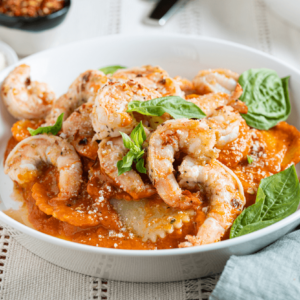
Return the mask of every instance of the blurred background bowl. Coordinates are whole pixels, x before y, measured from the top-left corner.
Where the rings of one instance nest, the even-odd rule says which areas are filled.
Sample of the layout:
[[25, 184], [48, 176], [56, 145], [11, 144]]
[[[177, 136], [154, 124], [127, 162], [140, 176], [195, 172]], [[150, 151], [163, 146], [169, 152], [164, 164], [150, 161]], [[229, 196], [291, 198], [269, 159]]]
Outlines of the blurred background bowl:
[[65, 18], [71, 6], [71, 0], [65, 0], [65, 6], [60, 10], [48, 15], [35, 17], [21, 17], [9, 16], [4, 14], [0, 14], [0, 38], [5, 42], [15, 49], [18, 55], [22, 56], [26, 56], [48, 48], [52, 46], [59, 33], [58, 28]]
[[4, 56], [5, 62], [5, 67], [9, 66], [17, 62], [18, 61], [18, 57], [15, 51], [9, 46], [5, 43], [1, 41], [0, 42], [0, 54], [1, 52]]

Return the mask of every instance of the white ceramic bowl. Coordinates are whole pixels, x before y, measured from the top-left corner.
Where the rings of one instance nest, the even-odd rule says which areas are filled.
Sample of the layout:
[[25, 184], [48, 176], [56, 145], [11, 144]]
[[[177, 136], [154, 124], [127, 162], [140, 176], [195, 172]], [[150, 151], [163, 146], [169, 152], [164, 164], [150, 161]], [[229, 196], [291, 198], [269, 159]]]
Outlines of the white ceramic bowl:
[[[95, 68], [115, 64], [130, 66], [137, 66], [145, 64], [159, 65], [169, 71], [171, 75], [180, 75], [191, 79], [200, 69], [211, 68], [228, 68], [240, 73], [250, 68], [270, 68], [276, 70], [281, 77], [291, 75], [290, 88], [293, 109], [288, 121], [300, 129], [300, 103], [295, 101], [300, 95], [300, 72], [294, 68], [269, 55], [247, 47], [229, 42], [209, 38], [172, 35], [146, 36], [114, 36], [104, 37], [72, 44], [39, 53], [25, 59], [20, 62], [29, 64], [32, 68], [32, 78], [47, 82], [54, 88], [58, 95], [64, 93], [69, 85], [79, 73], [89, 68]], [[116, 249], [98, 248], [70, 242], [52, 237], [27, 227], [21, 224], [0, 212], [0, 219], [20, 232], [15, 238], [25, 247], [37, 255], [59, 266], [78, 272], [98, 277], [117, 280], [143, 282], [154, 282], [173, 281], [201, 277], [221, 271], [230, 255], [243, 255], [250, 254], [268, 245], [295, 228], [300, 222], [300, 210], [287, 218], [269, 227], [242, 237], [213, 244], [192, 248], [152, 251], [120, 250]], [[0, 113], [0, 156], [3, 157], [4, 150], [10, 134], [10, 128], [14, 120], [8, 114], [1, 102]], [[10, 197], [13, 185], [10, 179], [3, 172], [3, 167], [1, 163], [0, 172], [0, 193], [5, 209], [16, 205]], [[0, 73], [0, 82], [12, 70], [13, 66]]]

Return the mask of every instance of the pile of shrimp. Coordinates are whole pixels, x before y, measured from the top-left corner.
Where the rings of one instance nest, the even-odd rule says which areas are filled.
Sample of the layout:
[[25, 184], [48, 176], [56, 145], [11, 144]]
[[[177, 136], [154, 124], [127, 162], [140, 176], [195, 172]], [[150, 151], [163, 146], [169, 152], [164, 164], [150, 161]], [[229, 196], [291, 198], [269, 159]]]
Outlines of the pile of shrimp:
[[[192, 221], [200, 213], [205, 216], [203, 222], [195, 222], [196, 235], [187, 235], [178, 247], [187, 247], [203, 245], [220, 241], [244, 208], [246, 202], [242, 183], [229, 166], [221, 162], [219, 158], [227, 144], [243, 139], [243, 145], [236, 156], [236, 163], [246, 159], [253, 142], [250, 130], [240, 114], [247, 112], [247, 106], [238, 99], [242, 93], [242, 89], [238, 82], [239, 74], [225, 69], [201, 70], [192, 81], [179, 77], [172, 78], [166, 71], [159, 67], [145, 66], [119, 70], [112, 75], [108, 75], [96, 70], [89, 70], [79, 75], [64, 94], [58, 98], [47, 84], [30, 80], [30, 66], [20, 65], [11, 72], [2, 84], [1, 97], [11, 115], [18, 119], [11, 130], [18, 143], [9, 154], [5, 163], [5, 171], [15, 183], [22, 185], [32, 181], [43, 172], [44, 165], [50, 165], [57, 170], [58, 176], [56, 197], [45, 201], [36, 195], [37, 206], [42, 210], [65, 222], [77, 223], [71, 215], [61, 213], [46, 203], [66, 203], [83, 193], [89, 194], [96, 187], [90, 182], [97, 182], [97, 194], [110, 208], [108, 217], [114, 220], [115, 228], [123, 227], [145, 240], [150, 239], [154, 242], [158, 236], [162, 238], [174, 230]], [[152, 117], [127, 112], [129, 101], [145, 101], [166, 96], [178, 96], [198, 106], [207, 116], [202, 119], [174, 119], [166, 113], [160, 117]], [[148, 137], [143, 145], [145, 164], [148, 174], [140, 174], [135, 168], [118, 176], [117, 163], [130, 151], [124, 146], [120, 131], [129, 135], [141, 120]], [[26, 128], [53, 125], [61, 113], [65, 113], [61, 132], [56, 136], [46, 134], [31, 136]], [[146, 212], [147, 201], [152, 197], [160, 198], [162, 204], [151, 211], [151, 221], [154, 225], [141, 227], [132, 219], [148, 222], [150, 218]], [[97, 203], [90, 203], [95, 212], [88, 214], [85, 220], [85, 226], [108, 226], [105, 220], [97, 215]], [[84, 184], [82, 178], [83, 172], [88, 169], [89, 185]], [[123, 196], [115, 197], [107, 192], [113, 190]], [[38, 186], [34, 186], [33, 195], [37, 194]]]

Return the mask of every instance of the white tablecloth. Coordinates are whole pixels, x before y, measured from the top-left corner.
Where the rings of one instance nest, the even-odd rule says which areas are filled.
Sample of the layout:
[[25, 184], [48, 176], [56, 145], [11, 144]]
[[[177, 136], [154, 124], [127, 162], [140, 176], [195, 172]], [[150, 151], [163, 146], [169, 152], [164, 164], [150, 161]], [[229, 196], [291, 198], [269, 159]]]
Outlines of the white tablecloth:
[[280, 58], [289, 63], [300, 68], [300, 30], [286, 23], [267, 8], [262, 0], [228, 0], [224, 1], [216, 0], [192, 0], [162, 28], [146, 26], [142, 22], [144, 18], [151, 10], [156, 1], [149, 0], [74, 0], [70, 13], [61, 28], [61, 36], [56, 44], [62, 44], [78, 40], [110, 34], [168, 33], [193, 34], [224, 39], [250, 46], [269, 53]]
[[[262, 0], [228, 0], [224, 1], [216, 0], [192, 0], [162, 28], [156, 27], [148, 27], [142, 23], [143, 18], [147, 15], [156, 1], [136, 0], [73, 0], [71, 10], [60, 29], [57, 45], [99, 36], [111, 34], [157, 33], [168, 32], [186, 34], [193, 34], [220, 38], [244, 44], [261, 50], [276, 56], [295, 66], [300, 68], [300, 30], [291, 26], [269, 11]], [[218, 279], [218, 276], [202, 279], [172, 283], [146, 284], [117, 282], [86, 276], [62, 269], [47, 262], [29, 252], [17, 243], [13, 238], [14, 231], [9, 231], [5, 226], [0, 233], [0, 246], [1, 250], [0, 259], [0, 299], [46, 299], [81, 299], [140, 299], [182, 299], [186, 300], [207, 299]]]

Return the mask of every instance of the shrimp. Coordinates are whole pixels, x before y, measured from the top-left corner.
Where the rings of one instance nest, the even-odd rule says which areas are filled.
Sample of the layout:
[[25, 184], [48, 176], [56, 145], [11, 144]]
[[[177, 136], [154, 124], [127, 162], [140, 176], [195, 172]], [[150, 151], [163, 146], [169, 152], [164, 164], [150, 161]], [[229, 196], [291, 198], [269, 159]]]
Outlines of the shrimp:
[[246, 123], [245, 120], [241, 120], [239, 126], [239, 130], [238, 137], [229, 142], [225, 143], [221, 146], [222, 145], [216, 146], [220, 151], [218, 159], [221, 162], [231, 169], [236, 167], [241, 161], [247, 161], [247, 155], [248, 155], [253, 142], [252, 139], [252, 131]]
[[147, 164], [150, 177], [160, 196], [168, 205], [182, 209], [186, 209], [200, 204], [200, 200], [187, 190], [183, 191], [179, 186], [174, 174], [173, 162], [175, 153], [180, 151], [195, 159], [200, 163], [204, 163], [218, 156], [218, 150], [213, 148], [217, 141], [217, 135], [214, 126], [214, 122], [210, 123], [207, 119], [197, 120], [181, 119], [179, 120], [170, 120], [159, 126], [151, 136], [149, 143]]
[[232, 106], [234, 109], [240, 113], [247, 113], [248, 109], [245, 103], [237, 99], [232, 98], [232, 96], [225, 93], [209, 93], [211, 94], [200, 95], [192, 94], [187, 96], [186, 99], [189, 102], [191, 102], [198, 106], [208, 117], [212, 115], [218, 108], [226, 105], [228, 106]]
[[68, 118], [73, 111], [84, 103], [92, 101], [94, 97], [102, 86], [107, 82], [107, 78], [102, 71], [95, 70], [89, 70], [79, 75], [69, 88], [67, 93], [58, 98], [53, 104], [51, 112], [47, 117], [46, 122], [48, 126], [54, 124], [60, 114], [64, 112], [64, 121]]
[[63, 132], [68, 140], [74, 147], [79, 154], [94, 160], [96, 160], [97, 156], [98, 146], [97, 142], [93, 138], [95, 133], [93, 128], [92, 123], [90, 116], [93, 107], [93, 103], [85, 103], [78, 108], [68, 117], [66, 121], [63, 122]]
[[195, 89], [199, 94], [216, 93], [220, 92], [228, 94], [233, 96], [236, 100], [241, 94], [242, 90], [238, 82], [239, 74], [226, 69], [210, 69], [208, 70], [203, 70], [199, 72], [193, 80], [193, 82]]
[[238, 164], [241, 160], [246, 159], [248, 153], [252, 142], [250, 130], [245, 121], [231, 106], [225, 106], [217, 109], [208, 120], [214, 123], [217, 128], [218, 126], [218, 139], [215, 147], [220, 150], [218, 160], [224, 163], [228, 167], [232, 167]]
[[170, 78], [167, 72], [161, 68], [157, 66], [154, 67], [150, 65], [140, 67], [136, 67], [124, 70], [122, 69], [114, 73], [113, 77], [116, 78], [126, 80], [131, 79], [142, 84], [147, 87], [155, 90], [159, 92], [163, 96], [178, 95], [176, 96], [184, 97], [184, 92], [182, 92], [180, 88], [180, 84], [174, 79]]
[[163, 78], [169, 76], [167, 72], [158, 66], [154, 67], [150, 65], [146, 65], [141, 67], [136, 67], [125, 69], [121, 69], [115, 72], [113, 75], [114, 78], [122, 79], [126, 80], [129, 79], [133, 79], [135, 80], [139, 78], [143, 78], [147, 83], [146, 79], [152, 82], [157, 82]]
[[156, 98], [161, 97], [161, 94], [154, 90], [146, 87], [132, 80], [129, 80], [125, 82], [120, 81], [108, 82], [102, 88], [96, 96], [94, 100], [94, 107], [91, 115], [93, 127], [96, 133], [94, 139], [102, 140], [103, 138], [120, 136], [119, 130], [125, 133], [130, 133], [137, 124], [137, 122], [132, 114], [126, 112], [129, 102], [133, 100], [144, 101], [150, 100]]
[[232, 101], [229, 95], [222, 93], [213, 93], [205, 95], [191, 95], [187, 97], [187, 101], [193, 102], [203, 110], [209, 118], [208, 119], [215, 122], [219, 128], [219, 132], [221, 136], [217, 143], [216, 147], [221, 150], [219, 159], [226, 164], [226, 166], [232, 167], [239, 163], [241, 160], [246, 158], [251, 144], [251, 139], [250, 130], [246, 123], [239, 113], [247, 113], [247, 108], [246, 104], [238, 100]]
[[247, 113], [248, 108], [245, 103], [238, 100], [232, 101], [232, 97], [227, 94], [221, 93], [210, 93], [212, 94], [200, 95], [189, 95], [186, 100], [192, 102], [202, 109], [209, 118], [210, 120], [214, 120], [221, 127], [222, 133], [220, 131], [221, 137], [216, 146], [217, 148], [221, 150], [219, 159], [229, 167], [232, 167], [238, 164], [241, 160], [246, 158], [251, 144], [251, 139], [250, 130], [246, 123], [239, 113]]
[[126, 192], [131, 195], [133, 199], [137, 199], [146, 198], [156, 193], [155, 188], [150, 184], [144, 183], [141, 177], [135, 170], [131, 170], [122, 174], [118, 176], [117, 162], [123, 158], [128, 152], [123, 143], [122, 137], [117, 137], [115, 138], [107, 138], [101, 141], [98, 152], [101, 168], [116, 184]]
[[55, 99], [55, 94], [48, 85], [48, 84], [30, 80], [30, 66], [23, 64], [18, 66], [7, 76], [2, 85], [1, 92], [1, 97], [10, 114], [17, 119], [31, 119], [44, 118], [51, 111], [52, 103]]
[[241, 117], [239, 113], [235, 112], [233, 108], [229, 106], [224, 106], [214, 112], [210, 118], [208, 118], [209, 121], [215, 123], [215, 125], [218, 129], [218, 133], [219, 137], [216, 144], [217, 147], [221, 147], [233, 141], [239, 137], [240, 130], [239, 130], [241, 125], [244, 121], [242, 117]]
[[185, 94], [186, 95], [194, 94], [195, 93], [195, 89], [193, 83], [187, 79], [180, 76], [177, 76], [173, 78], [179, 84], [180, 88]]
[[199, 184], [203, 186], [208, 198], [209, 205], [205, 210], [206, 211], [206, 219], [199, 229], [196, 237], [190, 236], [186, 237], [188, 241], [180, 244], [179, 248], [202, 245], [218, 242], [233, 223], [235, 219], [241, 212], [245, 204], [245, 200], [243, 187], [240, 181], [237, 177], [231, 170], [215, 159], [211, 160], [207, 165], [199, 165], [197, 161], [189, 156], [185, 158], [179, 168], [180, 175], [179, 178], [179, 186], [192, 189]]
[[8, 156], [4, 168], [5, 173], [9, 175], [11, 179], [22, 185], [28, 183], [41, 174], [41, 167], [45, 164], [50, 164], [58, 168], [59, 174], [59, 190], [58, 199], [65, 200], [77, 195], [79, 191], [82, 179], [82, 165], [79, 157], [72, 146], [66, 141], [57, 136], [37, 135], [25, 139], [14, 147]]
[[155, 132], [150, 137], [148, 152], [148, 169], [152, 182], [155, 186], [158, 193], [165, 202], [173, 207], [177, 207], [184, 209], [197, 205], [198, 202], [189, 194], [186, 196], [187, 191], [182, 191], [173, 173], [174, 171], [173, 165], [175, 153], [180, 151], [188, 155], [186, 156], [192, 158], [200, 165], [207, 163], [212, 159], [216, 159], [220, 152], [219, 148], [231, 142], [239, 137], [240, 132], [239, 128], [243, 120], [239, 114], [233, 111], [232, 107], [226, 106], [214, 112], [210, 118], [199, 120], [189, 120], [185, 119], [175, 120], [170, 120], [159, 126]]

